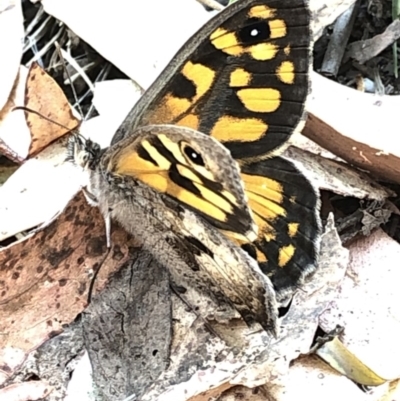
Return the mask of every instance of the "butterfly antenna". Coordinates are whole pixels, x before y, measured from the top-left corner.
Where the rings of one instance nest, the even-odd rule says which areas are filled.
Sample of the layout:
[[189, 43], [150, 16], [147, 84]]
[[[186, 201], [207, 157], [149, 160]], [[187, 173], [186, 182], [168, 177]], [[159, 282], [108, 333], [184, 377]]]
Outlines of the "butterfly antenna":
[[74, 131], [75, 128], [71, 129], [70, 128], [51, 119], [43, 115], [37, 111], [28, 107], [24, 106], [17, 106], [13, 108], [12, 111], [18, 110], [22, 110], [27, 112], [35, 114], [47, 121], [56, 125], [64, 129], [69, 132], [70, 131]]

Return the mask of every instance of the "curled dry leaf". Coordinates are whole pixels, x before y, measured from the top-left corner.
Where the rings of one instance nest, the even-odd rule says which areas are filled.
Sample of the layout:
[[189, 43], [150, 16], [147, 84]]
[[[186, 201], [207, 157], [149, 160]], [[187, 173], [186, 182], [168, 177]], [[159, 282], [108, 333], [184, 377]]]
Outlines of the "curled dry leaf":
[[317, 188], [322, 189], [329, 190], [340, 195], [356, 197], [360, 199], [372, 199], [380, 201], [384, 201], [389, 197], [395, 195], [392, 191], [380, 185], [366, 174], [359, 171], [344, 163], [322, 157], [322, 156], [303, 150], [293, 146], [291, 146], [283, 152], [292, 160], [299, 163], [305, 168], [304, 172], [311, 181]]
[[313, 91], [308, 106], [309, 116], [303, 134], [323, 147], [350, 163], [374, 174], [381, 179], [400, 183], [400, 142], [392, 139], [398, 137], [398, 111], [400, 107], [400, 96], [379, 96], [360, 92], [324, 78], [316, 73], [312, 74]]
[[327, 363], [334, 369], [343, 375], [357, 383], [366, 386], [378, 386], [388, 381], [378, 375], [361, 361], [357, 357], [357, 356], [350, 352], [336, 335], [333, 339], [323, 344], [314, 353]]
[[[26, 121], [31, 133], [31, 142], [29, 150], [29, 156], [35, 155], [48, 145], [64, 135], [69, 131], [76, 128], [79, 124], [79, 120], [74, 116], [72, 110], [64, 93], [54, 79], [48, 75], [38, 64], [32, 64], [28, 74], [26, 85], [25, 100], [24, 106], [35, 111], [41, 115], [25, 111]], [[49, 121], [40, 116], [46, 117]]]
[[273, 399], [275, 401], [296, 401], [301, 400], [314, 401], [318, 401], [322, 400], [327, 401], [349, 400], [354, 401], [381, 401], [387, 387], [386, 385], [376, 388], [366, 393], [345, 377], [332, 370], [327, 364], [314, 355], [300, 358], [293, 362], [287, 375], [283, 378], [281, 386], [272, 386], [270, 389], [270, 396], [267, 400]]
[[62, 331], [64, 325], [69, 324], [87, 306], [88, 294], [94, 274], [102, 267], [96, 277], [94, 292], [103, 288], [110, 274], [119, 268], [130, 256], [130, 251], [137, 245], [122, 229], [113, 231], [112, 238], [113, 249], [107, 254], [104, 224], [103, 220], [97, 208], [90, 207], [81, 193], [77, 198], [73, 200], [58, 219], [42, 231], [23, 241], [1, 250], [0, 255], [0, 264], [2, 272], [0, 284], [0, 341], [0, 378], [4, 381], [25, 358], [29, 351], [36, 348], [50, 337]]
[[290, 146], [294, 146], [303, 150], [322, 156], [322, 157], [339, 161], [344, 162], [344, 160], [335, 155], [300, 133], [295, 131], [289, 139], [288, 144]]

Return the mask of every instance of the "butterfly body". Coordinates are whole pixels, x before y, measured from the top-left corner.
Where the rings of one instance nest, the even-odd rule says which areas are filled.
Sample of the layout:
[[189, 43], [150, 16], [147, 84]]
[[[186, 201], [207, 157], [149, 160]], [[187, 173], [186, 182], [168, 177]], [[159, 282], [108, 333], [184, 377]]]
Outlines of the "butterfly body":
[[[196, 282], [206, 281], [213, 296], [229, 299], [247, 322], [256, 321], [268, 330], [276, 332], [276, 297], [282, 302], [292, 293], [305, 277], [315, 270], [320, 232], [318, 212], [318, 195], [310, 183], [292, 162], [279, 156], [292, 133], [300, 129], [304, 123], [305, 105], [310, 88], [309, 77], [311, 56], [310, 12], [304, 0], [239, 0], [214, 17], [189, 40], [133, 108], [115, 134], [110, 148], [90, 159], [88, 165], [91, 176], [89, 192], [93, 194], [104, 215], [116, 220], [130, 232], [141, 237], [147, 247], [174, 274], [184, 271]], [[216, 139], [226, 147], [227, 152], [222, 151]], [[82, 148], [88, 155], [93, 150]], [[178, 269], [175, 260], [180, 260]]]

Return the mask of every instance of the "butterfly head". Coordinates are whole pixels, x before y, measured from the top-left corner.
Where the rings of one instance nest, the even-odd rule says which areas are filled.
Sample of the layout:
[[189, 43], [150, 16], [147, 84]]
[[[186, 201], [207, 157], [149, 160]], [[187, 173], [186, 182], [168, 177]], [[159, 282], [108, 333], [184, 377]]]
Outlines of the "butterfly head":
[[212, 138], [191, 129], [169, 125], [142, 126], [131, 135], [111, 148], [107, 160], [107, 169], [109, 173], [121, 177], [129, 177], [146, 185], [157, 191], [170, 197], [199, 214], [214, 226], [238, 238], [249, 240], [256, 238], [257, 229], [248, 206], [237, 162], [232, 158], [228, 150]]
[[74, 133], [69, 139], [68, 143], [67, 152], [67, 160], [84, 169], [94, 169], [97, 164], [102, 152], [100, 146], [96, 143], [90, 140], [85, 138], [78, 133]]

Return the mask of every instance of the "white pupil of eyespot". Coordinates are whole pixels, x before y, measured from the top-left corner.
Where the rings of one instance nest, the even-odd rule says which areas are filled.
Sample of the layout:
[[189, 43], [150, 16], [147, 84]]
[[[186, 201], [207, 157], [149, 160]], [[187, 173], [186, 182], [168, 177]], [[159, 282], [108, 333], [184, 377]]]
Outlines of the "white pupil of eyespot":
[[250, 33], [250, 34], [252, 37], [256, 37], [258, 34], [259, 33], [257, 29], [253, 29]]
[[196, 159], [197, 158], [197, 154], [193, 152], [192, 155], [191, 155], [193, 159]]

